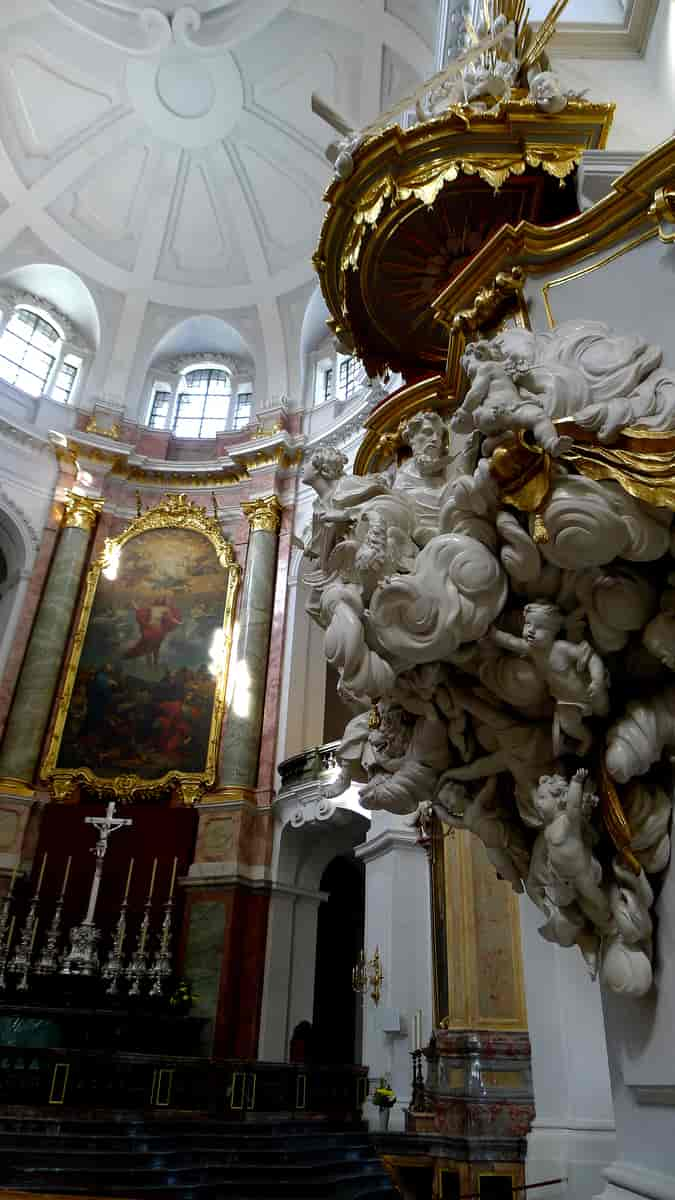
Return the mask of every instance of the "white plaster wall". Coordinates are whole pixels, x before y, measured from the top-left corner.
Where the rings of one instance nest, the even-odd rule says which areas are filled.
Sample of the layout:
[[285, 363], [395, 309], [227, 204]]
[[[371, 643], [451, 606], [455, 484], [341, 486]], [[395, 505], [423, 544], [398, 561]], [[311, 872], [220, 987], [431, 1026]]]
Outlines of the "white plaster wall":
[[[366, 865], [364, 947], [369, 958], [379, 946], [384, 976], [381, 1001], [376, 1007], [369, 995], [363, 997], [364, 1034], [362, 1061], [369, 1065], [369, 1077], [376, 1083], [383, 1074], [389, 1077], [399, 1100], [391, 1114], [390, 1129], [403, 1129], [405, 1108], [411, 1100], [411, 1032], [414, 1012], [421, 1008], [423, 1040], [426, 1044], [432, 1029], [432, 956], [430, 906], [429, 864], [426, 852], [416, 843], [416, 830], [405, 824], [405, 818], [375, 811], [365, 846], [357, 848], [356, 854]], [[377, 1110], [368, 1103], [363, 1112], [374, 1127], [378, 1121]], [[385, 1032], [393, 1024], [401, 1023], [399, 1032]]]
[[648, 150], [671, 136], [675, 130], [675, 6], [671, 0], [660, 0], [644, 57], [617, 61], [593, 59], [567, 59], [554, 62], [566, 87], [579, 91], [587, 90], [587, 98], [597, 102], [615, 102], [617, 107], [608, 143], [609, 150]]
[[536, 1117], [528, 1142], [527, 1183], [567, 1176], [567, 1183], [545, 1189], [548, 1196], [590, 1200], [602, 1187], [602, 1170], [612, 1161], [615, 1151], [614, 1119], [599, 985], [589, 978], [577, 949], [564, 950], [543, 940], [538, 933], [542, 915], [526, 896], [521, 900], [521, 922], [529, 1032], [531, 1040]]
[[603, 998], [618, 1137], [617, 1158], [608, 1171], [607, 1197], [616, 1200], [634, 1195], [672, 1200], [675, 1194], [675, 866], [671, 860], [655, 908], [656, 953], [655, 958], [655, 985], [648, 995], [638, 1000], [621, 997], [605, 991]]

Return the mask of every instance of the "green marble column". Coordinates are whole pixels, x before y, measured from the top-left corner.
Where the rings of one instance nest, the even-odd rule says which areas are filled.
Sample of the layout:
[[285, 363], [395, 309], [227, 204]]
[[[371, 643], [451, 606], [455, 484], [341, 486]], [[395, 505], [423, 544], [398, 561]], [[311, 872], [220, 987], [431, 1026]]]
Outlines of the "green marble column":
[[233, 676], [220, 753], [218, 790], [229, 792], [235, 799], [237, 793], [252, 791], [256, 784], [263, 717], [268, 655], [276, 579], [276, 564], [281, 513], [281, 506], [276, 496], [242, 504], [250, 525], [250, 532], [239, 619], [239, 637], [232, 665]]
[[73, 615], [78, 597], [82, 573], [86, 560], [90, 536], [103, 502], [67, 492], [63, 525], [27, 648], [0, 750], [0, 789], [11, 792], [15, 787], [24, 793], [32, 782], [38, 763]]

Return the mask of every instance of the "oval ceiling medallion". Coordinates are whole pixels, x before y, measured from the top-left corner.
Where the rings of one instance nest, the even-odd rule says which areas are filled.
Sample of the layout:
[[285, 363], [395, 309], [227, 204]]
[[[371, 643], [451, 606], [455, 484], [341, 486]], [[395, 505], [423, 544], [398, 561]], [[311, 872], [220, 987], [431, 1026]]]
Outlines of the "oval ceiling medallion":
[[163, 55], [160, 62], [133, 58], [127, 63], [126, 79], [129, 98], [138, 112], [157, 135], [175, 144], [188, 148], [202, 147], [214, 143], [225, 136], [233, 127], [243, 107], [243, 90], [239, 70], [228, 51], [208, 59], [173, 48]]

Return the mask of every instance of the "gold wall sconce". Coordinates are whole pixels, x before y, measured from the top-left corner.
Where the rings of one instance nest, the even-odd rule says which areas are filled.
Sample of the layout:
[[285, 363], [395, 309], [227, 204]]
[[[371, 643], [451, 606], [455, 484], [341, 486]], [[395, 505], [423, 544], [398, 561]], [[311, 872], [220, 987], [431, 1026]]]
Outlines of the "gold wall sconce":
[[363, 995], [370, 991], [371, 998], [376, 1006], [379, 1004], [384, 976], [378, 946], [371, 960], [367, 959], [365, 951], [362, 947], [352, 973], [352, 988], [357, 993]]

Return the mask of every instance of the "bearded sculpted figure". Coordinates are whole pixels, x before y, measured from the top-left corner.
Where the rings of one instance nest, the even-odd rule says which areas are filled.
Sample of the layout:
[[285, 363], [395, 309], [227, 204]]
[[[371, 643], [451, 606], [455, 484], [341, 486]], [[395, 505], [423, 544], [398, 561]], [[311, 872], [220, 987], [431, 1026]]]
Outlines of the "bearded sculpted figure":
[[[326, 654], [341, 676], [341, 689], [362, 707], [347, 729], [341, 749], [342, 786], [351, 778], [361, 781], [364, 806], [415, 815], [423, 802], [446, 824], [463, 826], [482, 839], [498, 874], [529, 895], [545, 917], [539, 933], [562, 946], [578, 947], [591, 973], [621, 994], [642, 995], [651, 987], [653, 879], [669, 862], [675, 740], [675, 532], [675, 373], [662, 366], [662, 351], [637, 333], [620, 334], [601, 322], [573, 320], [545, 333], [513, 328], [467, 346], [463, 360], [469, 388], [449, 423], [461, 450], [451, 458], [447, 424], [437, 411], [415, 413], [401, 430], [412, 456], [387, 474], [347, 478], [338, 459], [313, 459], [307, 478], [318, 494], [309, 552], [318, 575], [309, 575], [319, 599], [317, 616], [327, 630]], [[557, 101], [552, 80], [535, 81], [542, 104]]]

